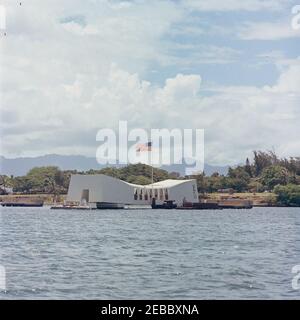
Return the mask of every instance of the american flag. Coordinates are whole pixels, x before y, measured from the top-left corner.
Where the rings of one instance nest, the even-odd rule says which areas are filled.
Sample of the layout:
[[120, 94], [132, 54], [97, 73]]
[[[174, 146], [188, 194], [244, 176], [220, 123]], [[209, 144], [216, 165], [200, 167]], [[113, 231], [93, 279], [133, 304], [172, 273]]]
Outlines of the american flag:
[[148, 143], [141, 144], [137, 144], [136, 147], [136, 152], [143, 152], [152, 151], [152, 142], [146, 142]]

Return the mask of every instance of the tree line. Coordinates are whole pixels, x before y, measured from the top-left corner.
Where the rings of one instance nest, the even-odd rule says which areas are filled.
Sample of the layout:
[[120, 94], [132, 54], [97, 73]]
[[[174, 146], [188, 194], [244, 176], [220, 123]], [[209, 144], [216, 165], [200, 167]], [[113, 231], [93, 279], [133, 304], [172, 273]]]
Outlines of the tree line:
[[[182, 177], [176, 172], [170, 173], [165, 170], [154, 168], [154, 182], [169, 179], [179, 179], [194, 178], [197, 180], [198, 190], [200, 194], [206, 193], [221, 192], [228, 190], [235, 192], [257, 192], [272, 191], [276, 193], [280, 202], [289, 205], [300, 204], [300, 157], [284, 158], [280, 158], [272, 151], [254, 151], [252, 160], [247, 159], [243, 165], [229, 168], [227, 175], [222, 175], [215, 173], [210, 176], [206, 176], [204, 172], [188, 177]], [[144, 164], [136, 164], [118, 168], [114, 167], [109, 167], [98, 170], [81, 171], [73, 170], [61, 170], [57, 167], [53, 166], [33, 168], [24, 176], [17, 177], [0, 175], [0, 183], [2, 192], [7, 187], [12, 187], [14, 192], [27, 193], [35, 193], [66, 194], [70, 180], [71, 174], [105, 174], [131, 183], [144, 185], [152, 183], [152, 168]]]
[[[152, 181], [152, 169], [150, 166], [143, 164], [135, 164], [120, 168], [110, 167], [98, 170], [91, 169], [87, 171], [69, 170], [61, 170], [57, 167], [53, 166], [39, 167], [32, 168], [25, 176], [18, 176], [18, 177], [2, 175], [0, 177], [0, 185], [2, 188], [2, 192], [4, 192], [5, 188], [13, 188], [13, 191], [17, 193], [34, 194], [66, 194], [67, 192], [70, 180], [72, 174], [88, 174], [92, 175], [97, 174], [103, 174], [117, 178], [131, 183], [143, 185], [150, 184]], [[153, 181], [156, 182], [167, 179], [174, 179], [179, 178], [179, 174], [175, 173], [169, 173], [164, 170], [153, 168]]]
[[280, 185], [284, 186], [289, 184], [300, 185], [300, 157], [285, 159], [278, 158], [276, 154], [272, 151], [265, 152], [263, 151], [254, 151], [252, 163], [247, 157], [244, 165], [240, 165], [235, 167], [230, 167], [226, 176], [215, 173], [210, 176], [207, 176], [203, 173], [194, 176], [198, 182], [198, 189], [200, 193], [211, 192], [216, 192], [221, 189], [232, 189], [237, 192], [256, 192], [273, 191], [276, 185]]
[[197, 180], [198, 190], [201, 193], [208, 193], [219, 192], [225, 190], [231, 190], [234, 192], [249, 192], [256, 193], [268, 191], [276, 193], [278, 203], [285, 205], [300, 205], [300, 157], [280, 158], [272, 151], [254, 151], [252, 162], [247, 158], [244, 165], [229, 168], [227, 175], [221, 175], [217, 173], [207, 176], [203, 173], [193, 176]]

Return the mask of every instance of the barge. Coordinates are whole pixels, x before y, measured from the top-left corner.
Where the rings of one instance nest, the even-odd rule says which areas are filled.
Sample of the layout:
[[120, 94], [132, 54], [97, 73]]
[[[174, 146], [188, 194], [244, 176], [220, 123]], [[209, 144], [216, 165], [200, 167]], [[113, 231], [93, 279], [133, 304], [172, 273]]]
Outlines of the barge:
[[6, 207], [43, 207], [44, 203], [43, 201], [35, 202], [14, 202], [10, 201], [8, 202], [1, 202], [1, 206]]

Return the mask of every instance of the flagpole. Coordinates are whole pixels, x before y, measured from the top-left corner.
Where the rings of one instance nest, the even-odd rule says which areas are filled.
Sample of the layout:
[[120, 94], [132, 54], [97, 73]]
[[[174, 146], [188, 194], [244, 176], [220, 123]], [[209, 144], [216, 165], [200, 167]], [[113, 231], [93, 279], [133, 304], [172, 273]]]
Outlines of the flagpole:
[[152, 173], [152, 197], [151, 202], [154, 197], [153, 190], [153, 183], [154, 181], [153, 182], [154, 178], [153, 175], [154, 177], [154, 171], [153, 173], [154, 169], [153, 171], [152, 161], [151, 163]]
[[152, 141], [151, 143], [151, 147], [150, 151], [151, 149], [150, 153], [151, 151], [150, 156], [150, 162], [152, 170], [152, 175], [151, 173], [152, 179], [151, 179], [152, 181], [152, 195], [151, 204], [154, 197], [153, 189], [154, 177], [154, 172], [152, 162]]

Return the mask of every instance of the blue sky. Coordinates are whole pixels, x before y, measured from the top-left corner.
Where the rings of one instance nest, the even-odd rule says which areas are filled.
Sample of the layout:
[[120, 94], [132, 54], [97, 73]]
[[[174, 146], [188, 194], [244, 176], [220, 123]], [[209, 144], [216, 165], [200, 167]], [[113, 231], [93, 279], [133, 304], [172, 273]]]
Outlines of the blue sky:
[[274, 149], [282, 156], [299, 156], [300, 144], [300, 110], [300, 30], [294, 30], [291, 25], [293, 16], [291, 11], [298, 1], [282, 0], [230, 0], [226, 1], [210, 0], [161, 1], [63, 0], [24, 0], [21, 7], [18, 1], [0, 1], [7, 9], [7, 37], [1, 36], [1, 89], [3, 98], [1, 106], [2, 154], [9, 157], [42, 155], [49, 153], [94, 155], [97, 147], [95, 137], [98, 129], [105, 127], [116, 128], [119, 120], [129, 120], [129, 127], [154, 128], [184, 127], [205, 129], [205, 153], [207, 162], [213, 164], [234, 164], [243, 161], [255, 149]]
[[[170, 77], [179, 72], [185, 73], [190, 72], [200, 73], [207, 82], [216, 83], [222, 85], [252, 85], [256, 86], [269, 85], [274, 85], [279, 75], [279, 71], [269, 54], [273, 52], [277, 52], [290, 59], [297, 59], [300, 51], [300, 41], [292, 37], [280, 38], [273, 40], [263, 40], [257, 39], [245, 40], [244, 38], [237, 36], [238, 31], [247, 23], [259, 23], [263, 22], [289, 24], [291, 19], [291, 15], [290, 8], [298, 2], [286, 1], [283, 7], [287, 10], [273, 10], [251, 11], [244, 10], [212, 11], [192, 11], [187, 13], [184, 20], [173, 24], [170, 31], [164, 36], [164, 40], [170, 44], [169, 53], [183, 59], [191, 59], [189, 66], [182, 66], [162, 68], [158, 65], [155, 65], [160, 71], [156, 77], [150, 74], [146, 75], [150, 80], [163, 81], [165, 77]], [[231, 49], [236, 52], [232, 52], [233, 58], [227, 63], [217, 63], [212, 59], [203, 59], [201, 60], [193, 59], [193, 55], [198, 53], [200, 49], [210, 46]], [[179, 44], [183, 48], [176, 48]]]

